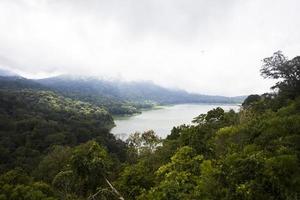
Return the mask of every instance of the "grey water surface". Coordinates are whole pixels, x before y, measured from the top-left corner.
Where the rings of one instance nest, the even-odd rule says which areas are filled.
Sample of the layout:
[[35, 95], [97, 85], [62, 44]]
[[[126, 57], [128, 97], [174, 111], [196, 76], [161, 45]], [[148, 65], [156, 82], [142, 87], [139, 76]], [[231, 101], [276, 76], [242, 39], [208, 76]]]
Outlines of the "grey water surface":
[[115, 118], [116, 127], [113, 128], [111, 132], [121, 139], [127, 139], [128, 135], [137, 131], [140, 132], [146, 131], [151, 129], [155, 131], [160, 137], [165, 138], [169, 134], [171, 130], [174, 126], [178, 126], [182, 124], [191, 124], [193, 118], [210, 110], [217, 107], [221, 107], [226, 111], [232, 109], [236, 111], [239, 109], [239, 105], [235, 104], [178, 104], [180, 105], [164, 106], [155, 109], [144, 111], [140, 114], [132, 116], [123, 117], [119, 117]]

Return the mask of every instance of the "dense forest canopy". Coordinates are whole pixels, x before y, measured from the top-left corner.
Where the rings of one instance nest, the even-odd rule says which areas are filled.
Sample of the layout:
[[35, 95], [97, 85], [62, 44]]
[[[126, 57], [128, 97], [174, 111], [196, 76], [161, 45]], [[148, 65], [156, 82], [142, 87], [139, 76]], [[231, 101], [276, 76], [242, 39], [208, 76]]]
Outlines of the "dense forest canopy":
[[231, 110], [226, 112], [221, 108], [216, 108], [206, 113], [195, 116], [193, 125], [183, 125], [173, 128], [167, 138], [162, 140], [151, 130], [141, 133], [134, 133], [124, 142], [116, 139], [109, 132], [113, 124], [112, 116], [102, 107], [96, 104], [67, 98], [55, 92], [38, 88], [33, 89], [2, 87], [0, 93], [0, 200], [35, 200], [39, 199], [46, 200], [118, 199], [135, 200], [185, 200], [195, 199], [218, 200], [238, 200], [242, 199], [253, 200], [279, 200], [298, 199], [300, 192], [300, 106], [299, 86], [300, 82], [300, 67], [299, 56], [290, 60], [277, 51], [273, 56], [265, 59], [261, 71], [263, 77], [277, 79], [274, 92], [261, 95], [251, 95], [244, 101], [239, 112]]

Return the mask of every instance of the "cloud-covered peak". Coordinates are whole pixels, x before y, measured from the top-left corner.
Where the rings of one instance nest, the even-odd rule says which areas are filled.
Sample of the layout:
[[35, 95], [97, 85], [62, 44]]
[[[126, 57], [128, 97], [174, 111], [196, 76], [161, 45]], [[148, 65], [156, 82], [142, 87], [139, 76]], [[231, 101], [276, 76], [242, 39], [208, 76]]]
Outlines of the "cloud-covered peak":
[[259, 74], [262, 59], [280, 49], [290, 57], [296, 56], [300, 48], [300, 29], [299, 12], [300, 4], [298, 0], [277, 1], [271, 0], [254, 0], [250, 1], [238, 0], [167, 0], [163, 1], [155, 0], [151, 1], [145, 0], [114, 0], [110, 1], [88, 0], [84, 1], [74, 0], [1, 0], [0, 5], [0, 67], [19, 72], [28, 77], [35, 78], [61, 74], [77, 74], [91, 76], [112, 77], [130, 80], [152, 80], [156, 83], [165, 86], [186, 89], [190, 91], [210, 94], [231, 95], [254, 93], [261, 93], [267, 90], [272, 83], [261, 78]]

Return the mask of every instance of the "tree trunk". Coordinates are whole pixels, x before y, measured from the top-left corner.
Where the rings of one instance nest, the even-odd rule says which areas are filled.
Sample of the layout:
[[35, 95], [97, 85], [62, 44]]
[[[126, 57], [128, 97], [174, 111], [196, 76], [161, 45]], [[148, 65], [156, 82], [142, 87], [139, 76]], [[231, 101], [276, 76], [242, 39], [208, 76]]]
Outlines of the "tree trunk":
[[116, 195], [118, 195], [120, 200], [125, 200], [121, 195], [113, 186], [108, 180], [106, 177], [105, 179], [107, 183]]

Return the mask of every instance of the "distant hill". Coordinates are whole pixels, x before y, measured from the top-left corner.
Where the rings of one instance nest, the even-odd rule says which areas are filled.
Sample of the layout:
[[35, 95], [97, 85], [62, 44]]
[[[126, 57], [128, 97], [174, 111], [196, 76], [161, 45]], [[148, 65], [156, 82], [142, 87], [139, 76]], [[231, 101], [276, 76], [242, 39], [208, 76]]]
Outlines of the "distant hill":
[[195, 103], [240, 103], [244, 100], [245, 96], [235, 97], [213, 96], [208, 95], [204, 95], [189, 93], [183, 90], [174, 90], [162, 87], [150, 82], [131, 82], [113, 81], [105, 80], [94, 78], [77, 78], [65, 76], [59, 76], [50, 78], [38, 80], [38, 82], [44, 85], [55, 89], [58, 91], [65, 93], [88, 97], [92, 98], [93, 97], [99, 96], [110, 99], [118, 100], [126, 102], [130, 102], [144, 104], [144, 103], [163, 104]]
[[35, 81], [18, 76], [0, 76], [0, 89], [9, 89], [13, 90], [28, 89], [49, 90], [47, 87]]
[[19, 89], [37, 89], [41, 90], [43, 89], [45, 90], [50, 89], [45, 86], [33, 80], [29, 79], [27, 79], [13, 72], [6, 70], [0, 68], [0, 89], [21, 90]]
[[242, 103], [246, 96], [233, 97], [217, 96], [205, 95], [190, 93], [183, 90], [175, 90], [162, 87], [151, 82], [144, 81], [134, 82], [115, 81], [89, 77], [77, 77], [64, 75], [37, 80], [27, 79], [16, 74], [5, 70], [0, 70], [0, 89], [28, 89], [54, 91], [60, 95], [84, 102], [88, 102], [100, 107], [104, 107], [111, 113], [116, 115], [121, 114], [126, 114], [130, 115], [135, 113], [139, 113], [142, 109], [148, 109], [156, 105], [176, 104], [187, 103]]
[[2, 69], [0, 67], [0, 76], [8, 77], [15, 76], [19, 76], [19, 75], [15, 73], [8, 70]]
[[130, 115], [135, 113], [139, 113], [141, 108], [150, 108], [154, 105], [152, 103], [140, 102], [134, 102], [127, 99], [121, 97], [116, 87], [106, 81], [101, 80], [92, 78], [76, 78], [68, 76], [60, 76], [44, 79], [36, 80], [36, 82], [46, 87], [48, 87], [64, 96], [74, 99], [87, 102], [92, 103], [98, 106], [102, 106], [108, 109], [109, 112], [116, 115], [121, 114], [126, 114]]
[[162, 87], [150, 82], [126, 82], [128, 83], [120, 82], [115, 82], [117, 89], [118, 87], [119, 94], [122, 98], [129, 99], [135, 101], [143, 101], [148, 100], [156, 102], [160, 104], [167, 104], [190, 103], [240, 103], [244, 97], [234, 97], [216, 96], [197, 94], [193, 93], [189, 93], [183, 90], [175, 90]]

